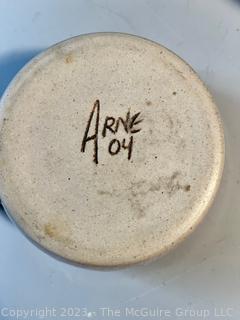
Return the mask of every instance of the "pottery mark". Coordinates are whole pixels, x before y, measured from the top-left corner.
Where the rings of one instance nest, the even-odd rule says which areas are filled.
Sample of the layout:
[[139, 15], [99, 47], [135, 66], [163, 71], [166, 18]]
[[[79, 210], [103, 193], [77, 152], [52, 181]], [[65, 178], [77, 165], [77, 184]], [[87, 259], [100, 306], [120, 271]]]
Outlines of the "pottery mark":
[[[85, 152], [87, 143], [93, 141], [94, 145], [93, 160], [98, 165], [99, 155], [98, 145], [99, 139], [99, 134], [103, 139], [108, 135], [116, 135], [120, 127], [124, 130], [128, 137], [120, 140], [115, 138], [110, 141], [108, 145], [108, 152], [111, 156], [115, 156], [122, 150], [128, 150], [127, 159], [130, 160], [131, 159], [134, 141], [133, 136], [142, 130], [138, 125], [144, 120], [140, 116], [140, 112], [136, 113], [132, 115], [130, 111], [126, 112], [125, 118], [121, 117], [116, 118], [112, 116], [106, 116], [103, 123], [103, 127], [100, 134], [99, 132], [100, 116], [100, 101], [96, 100], [91, 111], [86, 127], [83, 138], [81, 146], [81, 152]], [[90, 136], [89, 133], [91, 127], [95, 128], [94, 129], [94, 133]], [[93, 119], [95, 115], [95, 124]]]

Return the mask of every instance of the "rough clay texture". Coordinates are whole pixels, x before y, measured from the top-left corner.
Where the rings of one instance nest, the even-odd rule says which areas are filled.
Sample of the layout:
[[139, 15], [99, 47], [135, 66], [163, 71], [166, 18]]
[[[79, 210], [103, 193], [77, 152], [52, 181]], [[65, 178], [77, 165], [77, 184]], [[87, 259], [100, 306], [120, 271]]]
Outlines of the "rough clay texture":
[[[118, 266], [142, 261], [164, 253], [187, 235], [199, 222], [212, 201], [222, 173], [224, 154], [223, 134], [218, 112], [208, 92], [192, 69], [179, 58], [163, 47], [147, 40], [123, 34], [97, 34], [77, 37], [54, 46], [28, 64], [12, 83], [2, 99], [0, 146], [0, 195], [6, 209], [24, 232], [42, 247], [73, 262], [95, 266]], [[89, 122], [88, 138], [98, 131], [95, 140], [86, 141], [83, 153], [83, 142]], [[106, 117], [112, 117], [108, 124], [103, 134]], [[96, 165], [96, 140], [98, 145]], [[92, 121], [88, 121], [92, 110]]]

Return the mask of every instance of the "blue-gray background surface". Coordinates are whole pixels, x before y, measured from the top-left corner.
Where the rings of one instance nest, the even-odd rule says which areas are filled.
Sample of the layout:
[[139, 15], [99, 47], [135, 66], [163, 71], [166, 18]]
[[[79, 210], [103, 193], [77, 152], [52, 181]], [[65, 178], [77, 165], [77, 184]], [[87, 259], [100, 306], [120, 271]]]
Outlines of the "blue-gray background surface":
[[[172, 316], [167, 319], [195, 319], [198, 315], [182, 317], [176, 313], [176, 308], [199, 310], [208, 309], [210, 314], [207, 319], [218, 318], [214, 314], [214, 307], [217, 313], [231, 311], [231, 319], [239, 319], [240, 309], [240, 192], [240, 22], [240, 1], [226, 0], [84, 0], [0, 0], [0, 95], [16, 72], [35, 54], [55, 43], [78, 34], [101, 31], [117, 31], [131, 33], [152, 39], [170, 48], [192, 65], [206, 83], [213, 95], [220, 109], [224, 121], [226, 140], [226, 163], [222, 184], [214, 205], [204, 221], [193, 235], [174, 251], [154, 263], [117, 271], [102, 272], [76, 268], [55, 260], [43, 253], [24, 238], [16, 228], [1, 213], [0, 220], [0, 311], [4, 309], [0, 319], [16, 319], [16, 317], [5, 316], [9, 306], [27, 309], [55, 306], [59, 311], [61, 307], [79, 307], [88, 308], [88, 318], [104, 319], [99, 308], [108, 307], [115, 310], [120, 309], [121, 315], [116, 319], [126, 319], [124, 313], [125, 307], [168, 309]], [[46, 317], [46, 319], [61, 319], [59, 313], [57, 317]], [[36, 314], [28, 319], [40, 319]]]

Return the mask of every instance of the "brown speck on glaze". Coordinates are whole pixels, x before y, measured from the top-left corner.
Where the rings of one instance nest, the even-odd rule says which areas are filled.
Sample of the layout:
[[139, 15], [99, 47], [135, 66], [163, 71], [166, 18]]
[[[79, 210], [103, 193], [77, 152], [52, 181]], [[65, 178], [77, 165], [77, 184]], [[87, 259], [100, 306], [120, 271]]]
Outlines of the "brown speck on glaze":
[[70, 53], [65, 57], [65, 62], [66, 64], [70, 64], [73, 63], [74, 59], [73, 55], [74, 54]]
[[57, 221], [55, 222], [49, 222], [44, 225], [43, 230], [45, 235], [53, 240], [57, 242], [64, 243], [65, 246], [70, 248], [72, 250], [74, 247], [74, 242], [71, 238], [71, 233], [67, 224], [62, 221]]
[[54, 237], [58, 236], [58, 232], [56, 228], [56, 226], [51, 223], [47, 223], [46, 225], [45, 223], [44, 230], [45, 234], [51, 238], [56, 238]]
[[146, 104], [147, 106], [151, 106], [152, 104], [153, 103], [149, 100], [146, 100]]

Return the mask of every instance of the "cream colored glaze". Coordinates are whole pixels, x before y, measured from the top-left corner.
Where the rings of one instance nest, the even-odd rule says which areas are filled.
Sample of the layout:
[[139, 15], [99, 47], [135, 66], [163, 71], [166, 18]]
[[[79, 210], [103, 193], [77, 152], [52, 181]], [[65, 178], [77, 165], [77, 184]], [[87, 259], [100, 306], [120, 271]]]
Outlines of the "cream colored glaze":
[[[209, 93], [192, 69], [178, 57], [164, 47], [145, 39], [123, 34], [101, 33], [72, 38], [53, 47], [31, 61], [17, 76], [5, 94], [1, 102], [0, 171], [0, 195], [4, 205], [14, 220], [27, 235], [45, 249], [72, 262], [93, 266], [117, 266], [135, 263], [163, 254], [185, 237], [200, 221], [211, 204], [221, 177], [224, 159], [224, 137], [219, 114]], [[100, 104], [98, 143], [98, 165], [94, 161], [94, 140], [87, 142], [85, 152], [81, 152], [84, 135], [91, 110], [98, 99]], [[126, 132], [121, 122], [115, 135], [107, 129], [105, 138], [102, 134], [105, 118], [109, 116], [125, 118], [128, 111], [131, 117], [140, 112], [133, 122], [132, 130], [142, 129], [135, 133]], [[112, 156], [108, 150], [112, 138], [127, 143], [133, 136], [132, 158], [128, 161], [128, 150], [121, 147], [118, 154]], [[96, 118], [96, 108], [90, 127], [89, 135], [93, 134]], [[115, 141], [113, 150], [118, 147]]]

